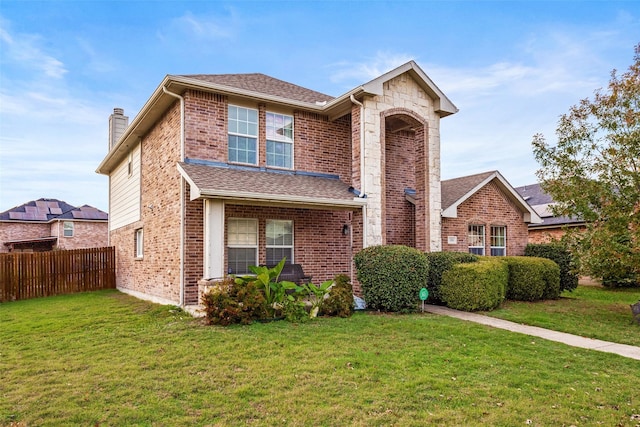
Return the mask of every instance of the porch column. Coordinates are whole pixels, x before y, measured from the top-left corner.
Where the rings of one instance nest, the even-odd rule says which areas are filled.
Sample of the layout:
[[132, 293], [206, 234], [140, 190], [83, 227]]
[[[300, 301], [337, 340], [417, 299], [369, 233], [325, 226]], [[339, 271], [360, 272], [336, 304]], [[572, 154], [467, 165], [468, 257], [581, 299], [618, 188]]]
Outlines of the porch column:
[[224, 261], [224, 232], [225, 228], [224, 217], [224, 204], [222, 200], [208, 199], [205, 203], [205, 259], [204, 266], [205, 264], [204, 278], [221, 278], [225, 276]]

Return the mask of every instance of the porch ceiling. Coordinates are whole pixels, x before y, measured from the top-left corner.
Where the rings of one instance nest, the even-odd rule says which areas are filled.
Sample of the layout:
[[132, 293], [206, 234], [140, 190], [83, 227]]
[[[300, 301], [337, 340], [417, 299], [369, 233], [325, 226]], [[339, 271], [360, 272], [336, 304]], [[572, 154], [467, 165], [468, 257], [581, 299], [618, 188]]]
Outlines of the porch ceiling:
[[187, 163], [182, 162], [177, 165], [180, 172], [190, 185], [190, 200], [201, 198], [213, 198], [224, 199], [232, 202], [239, 202], [263, 205], [283, 205], [323, 209], [358, 209], [366, 204], [366, 199], [356, 197], [348, 185], [336, 178], [317, 176], [302, 173], [246, 168], [236, 168], [227, 166]]

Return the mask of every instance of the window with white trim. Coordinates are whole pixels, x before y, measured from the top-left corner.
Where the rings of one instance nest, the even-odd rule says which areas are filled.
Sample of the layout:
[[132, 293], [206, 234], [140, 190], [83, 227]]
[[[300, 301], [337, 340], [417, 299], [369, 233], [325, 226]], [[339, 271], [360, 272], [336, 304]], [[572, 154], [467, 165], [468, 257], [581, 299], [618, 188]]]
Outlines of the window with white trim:
[[484, 225], [468, 225], [468, 243], [469, 253], [480, 255], [484, 255], [485, 251], [485, 229]]
[[231, 105], [228, 105], [228, 154], [229, 162], [251, 164], [258, 164], [258, 142], [258, 110]]
[[70, 221], [67, 221], [63, 222], [63, 236], [66, 237], [73, 237], [74, 235], [74, 222]]
[[140, 228], [135, 230], [134, 240], [135, 250], [135, 257], [138, 258], [143, 258], [144, 251], [143, 248], [144, 248], [143, 243], [143, 230], [144, 229]]
[[227, 246], [228, 272], [231, 274], [246, 274], [250, 273], [249, 266], [254, 265], [258, 265], [257, 261], [258, 253], [258, 219], [230, 218], [227, 221]]
[[491, 226], [491, 256], [506, 256], [506, 226]]
[[293, 169], [293, 116], [267, 112], [266, 115], [266, 150], [267, 158], [266, 160], [267, 166]]
[[286, 264], [293, 264], [293, 251], [294, 247], [293, 232], [293, 221], [287, 220], [267, 220], [266, 225], [266, 262], [268, 266], [275, 265], [279, 263], [286, 256]]

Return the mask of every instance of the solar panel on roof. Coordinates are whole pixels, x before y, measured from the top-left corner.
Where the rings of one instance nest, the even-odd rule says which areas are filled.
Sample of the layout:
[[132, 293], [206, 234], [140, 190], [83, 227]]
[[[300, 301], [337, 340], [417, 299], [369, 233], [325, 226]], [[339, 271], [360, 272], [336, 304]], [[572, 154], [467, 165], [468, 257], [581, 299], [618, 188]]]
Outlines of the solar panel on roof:
[[54, 207], [50, 208], [50, 213], [54, 215], [61, 215], [62, 213], [62, 209], [58, 207]]
[[33, 206], [25, 206], [25, 212], [28, 213], [33, 213], [37, 212], [38, 208], [39, 207]]
[[12, 219], [16, 220], [23, 219], [24, 212], [9, 212], [9, 218]]

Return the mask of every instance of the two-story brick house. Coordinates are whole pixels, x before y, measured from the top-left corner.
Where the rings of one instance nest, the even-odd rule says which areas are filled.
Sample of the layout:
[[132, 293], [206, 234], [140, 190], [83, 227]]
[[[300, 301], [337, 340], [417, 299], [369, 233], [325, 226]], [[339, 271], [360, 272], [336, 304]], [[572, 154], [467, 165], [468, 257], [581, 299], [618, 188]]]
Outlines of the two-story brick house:
[[65, 250], [104, 247], [108, 245], [108, 214], [98, 209], [88, 205], [76, 207], [60, 200], [48, 198], [42, 198], [37, 200], [33, 200], [0, 213], [0, 252], [41, 252], [55, 250]]
[[226, 273], [246, 273], [248, 265], [273, 263], [284, 256], [299, 265], [318, 282], [342, 273], [354, 277], [352, 255], [363, 247], [376, 244], [407, 244], [426, 251], [441, 250], [440, 209], [440, 119], [458, 111], [453, 104], [413, 60], [336, 98], [261, 74], [166, 76], [130, 124], [118, 108], [111, 117], [110, 151], [96, 171], [110, 177], [110, 240], [117, 249], [118, 287], [125, 291], [162, 302], [187, 305], [196, 303], [199, 279], [223, 277]]

